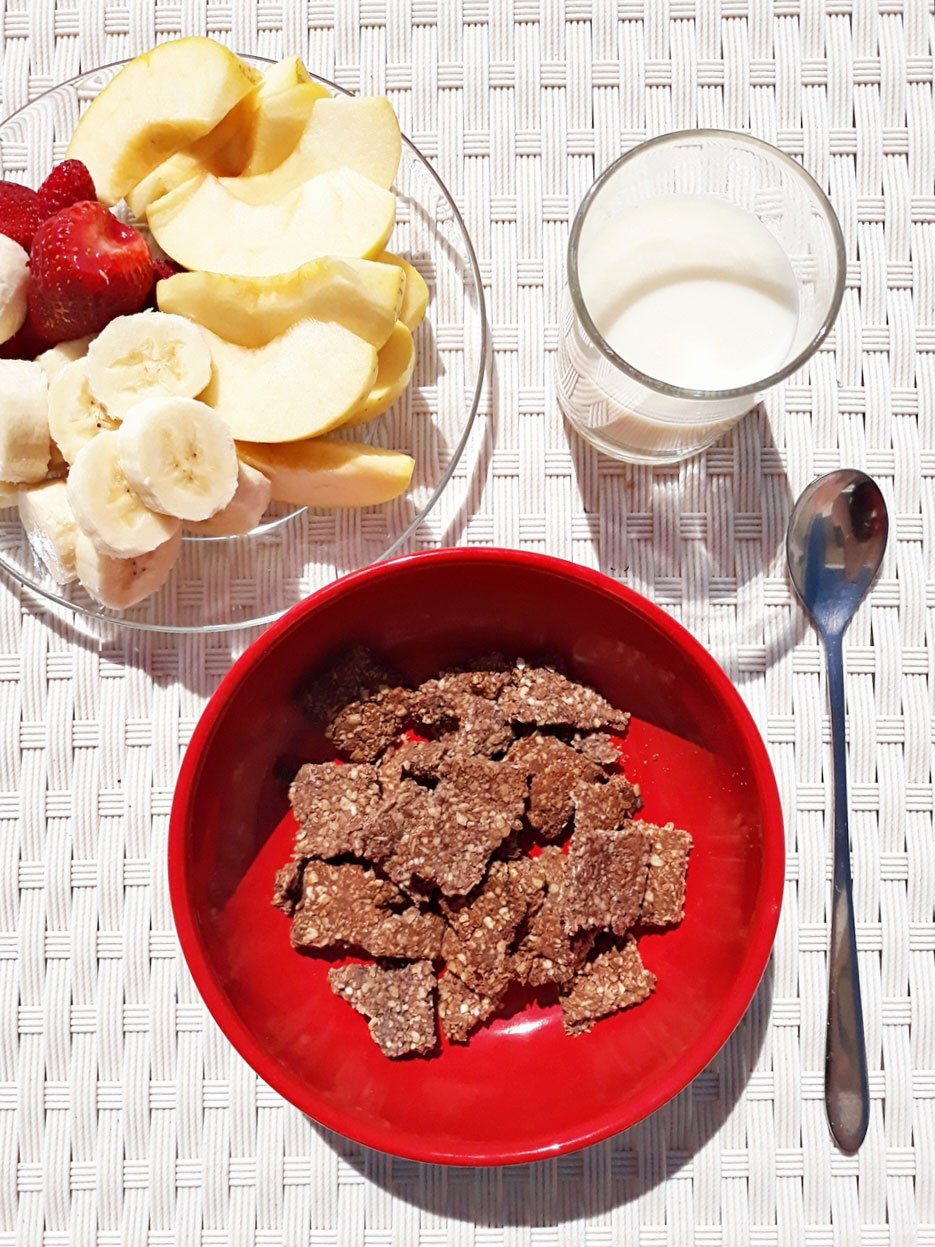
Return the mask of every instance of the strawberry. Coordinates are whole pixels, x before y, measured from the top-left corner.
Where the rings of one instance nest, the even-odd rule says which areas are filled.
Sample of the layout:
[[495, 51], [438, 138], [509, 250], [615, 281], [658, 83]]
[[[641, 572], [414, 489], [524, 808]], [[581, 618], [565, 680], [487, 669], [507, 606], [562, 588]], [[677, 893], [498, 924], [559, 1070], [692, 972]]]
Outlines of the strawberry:
[[168, 258], [154, 258], [153, 263], [153, 281], [145, 304], [147, 308], [157, 309], [156, 286], [158, 282], [185, 270], [174, 261]]
[[158, 258], [153, 260], [154, 283], [185, 271], [183, 267], [171, 259], [167, 258]]
[[0, 232], [11, 238], [29, 252], [36, 231], [42, 219], [42, 215], [37, 194], [34, 190], [16, 183], [1, 181], [0, 186]]
[[52, 345], [49, 341], [39, 334], [31, 315], [27, 314], [25, 322], [14, 336], [0, 345], [0, 358], [32, 360]]
[[53, 168], [51, 172], [39, 188], [38, 193], [39, 206], [43, 219], [47, 218], [73, 203], [96, 200], [96, 191], [89, 171], [80, 160], [65, 160]]
[[39, 333], [54, 343], [95, 333], [116, 317], [138, 311], [144, 304], [153, 280], [153, 264], [148, 245], [139, 231], [119, 221], [104, 205], [87, 201], [73, 204], [42, 223], [36, 233], [30, 259], [29, 309]]

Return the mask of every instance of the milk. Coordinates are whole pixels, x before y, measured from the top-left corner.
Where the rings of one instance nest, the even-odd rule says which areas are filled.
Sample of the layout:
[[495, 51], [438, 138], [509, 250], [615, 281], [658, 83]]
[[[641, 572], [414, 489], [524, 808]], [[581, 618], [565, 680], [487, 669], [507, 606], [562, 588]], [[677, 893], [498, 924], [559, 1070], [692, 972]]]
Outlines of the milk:
[[778, 369], [787, 359], [799, 319], [796, 281], [785, 250], [756, 216], [730, 203], [710, 197], [685, 197], [646, 202], [617, 216], [579, 252], [579, 281], [586, 306], [599, 332], [622, 359], [648, 376], [683, 388], [722, 390], [754, 384]]
[[[755, 386], [790, 360], [799, 318], [797, 284], [786, 251], [758, 217], [720, 198], [672, 195], [627, 208], [607, 219], [590, 221], [579, 237], [577, 271], [582, 300], [598, 332], [627, 365], [666, 385], [711, 392]], [[689, 443], [706, 444], [728, 428], [756, 401], [754, 393], [712, 402], [673, 396], [639, 384], [595, 352], [594, 344], [579, 324], [566, 323], [559, 359], [559, 394], [566, 411], [587, 438], [609, 449], [623, 445], [631, 455], [649, 461], [671, 457]]]

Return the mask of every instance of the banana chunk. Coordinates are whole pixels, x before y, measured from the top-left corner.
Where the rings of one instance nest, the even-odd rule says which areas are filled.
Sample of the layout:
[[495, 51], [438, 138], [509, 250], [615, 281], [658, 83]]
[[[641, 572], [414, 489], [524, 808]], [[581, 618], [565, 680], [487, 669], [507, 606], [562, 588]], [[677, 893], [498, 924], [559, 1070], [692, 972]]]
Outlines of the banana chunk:
[[75, 554], [78, 530], [74, 516], [68, 501], [66, 483], [62, 480], [55, 480], [20, 489], [18, 502], [20, 518], [32, 550], [45, 566], [57, 584], [64, 585], [76, 580]]
[[46, 476], [50, 455], [50, 438], [48, 420], [48, 388], [45, 371], [33, 361], [0, 360], [0, 480], [13, 484], [41, 481]]
[[151, 511], [131, 487], [120, 466], [118, 432], [105, 431], [88, 441], [78, 454], [70, 470], [67, 482], [68, 500], [79, 528], [92, 542], [99, 553], [115, 558], [135, 558], [151, 552], [175, 536], [181, 528], [178, 519]]
[[247, 464], [240, 461], [235, 493], [228, 504], [205, 521], [191, 522], [185, 525], [188, 531], [199, 535], [217, 537], [246, 535], [256, 526], [269, 505], [271, 496], [271, 483], [263, 473]]
[[25, 322], [27, 310], [27, 294], [29, 278], [28, 255], [24, 248], [8, 236], [0, 234], [0, 343], [7, 341], [15, 335]]
[[140, 556], [129, 558], [114, 558], [101, 553], [87, 535], [79, 532], [76, 544], [76, 564], [77, 578], [91, 596], [104, 606], [119, 610], [126, 609], [138, 603], [161, 587], [166, 582], [179, 555], [182, 537], [180, 529], [163, 544]]
[[227, 423], [207, 405], [191, 398], [154, 398], [143, 401], [128, 410], [117, 434], [121, 469], [131, 486], [146, 505], [157, 511], [188, 521], [205, 521], [230, 503], [238, 484], [238, 462], [233, 436]]
[[84, 357], [92, 340], [92, 336], [88, 336], [59, 343], [38, 355], [35, 360], [44, 370], [51, 386], [52, 381], [71, 363]]
[[203, 330], [185, 317], [151, 311], [115, 318], [90, 344], [87, 357], [88, 381], [92, 395], [115, 418], [121, 418], [131, 406], [148, 398], [160, 396], [193, 397], [205, 389], [211, 378], [211, 354]]
[[86, 359], [79, 358], [64, 367], [50, 383], [48, 417], [51, 436], [67, 463], [72, 464], [83, 446], [101, 431], [116, 428], [119, 422], [108, 414], [106, 409], [92, 396], [88, 382]]

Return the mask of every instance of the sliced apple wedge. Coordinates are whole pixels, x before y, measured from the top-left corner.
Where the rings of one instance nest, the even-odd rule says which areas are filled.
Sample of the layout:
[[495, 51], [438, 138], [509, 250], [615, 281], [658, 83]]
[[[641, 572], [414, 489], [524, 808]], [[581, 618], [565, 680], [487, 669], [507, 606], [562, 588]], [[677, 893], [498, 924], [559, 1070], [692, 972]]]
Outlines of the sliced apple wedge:
[[263, 74], [262, 85], [269, 95], [296, 85], [311, 82], [310, 76], [299, 56], [293, 55], [282, 59], [269, 67]]
[[252, 173], [272, 168], [291, 153], [302, 133], [315, 102], [328, 94], [323, 87], [299, 76], [300, 61], [293, 57], [271, 67], [256, 86], [235, 105], [210, 132], [193, 144], [163, 161], [125, 195], [134, 216], [142, 220], [150, 203], [196, 176], [206, 172], [221, 176], [237, 176], [249, 168]]
[[206, 171], [202, 163], [190, 148], [173, 154], [148, 173], [138, 184], [125, 193], [125, 200], [138, 221], [145, 221], [149, 205], [180, 186], [203, 175]]
[[373, 386], [366, 398], [343, 423], [344, 427], [353, 427], [367, 422], [386, 411], [404, 391], [411, 380], [415, 361], [414, 345], [411, 333], [403, 322], [399, 321], [378, 353], [378, 372]]
[[67, 157], [82, 160], [91, 173], [100, 200], [112, 206], [166, 158], [207, 134], [257, 84], [261, 75], [212, 38], [193, 37], [161, 43], [123, 68], [90, 104], [79, 120], [68, 147]]
[[311, 437], [341, 425], [371, 389], [377, 373], [377, 352], [370, 344], [338, 325], [308, 319], [298, 322], [287, 333], [260, 348], [250, 349], [226, 341], [210, 331], [205, 331], [212, 359], [212, 379], [199, 397], [223, 418], [238, 440], [282, 442]]
[[309, 81], [265, 97], [256, 117], [250, 138], [247, 157], [239, 170], [240, 176], [261, 175], [284, 162], [293, 153], [315, 105], [328, 97], [324, 87]]
[[238, 453], [243, 461], [264, 474], [270, 480], [272, 500], [298, 505], [326, 507], [363, 507], [387, 502], [404, 492], [409, 485], [414, 465], [413, 458], [400, 452], [362, 444], [326, 438], [315, 438], [279, 445], [238, 442]]
[[292, 152], [278, 167], [265, 166], [271, 171], [238, 178], [231, 188], [232, 192], [249, 203], [260, 204], [278, 200], [309, 179], [334, 170], [349, 168], [385, 188], [390, 188], [396, 175], [401, 151], [401, 138], [398, 122], [392, 106], [386, 97], [326, 97], [316, 103]]
[[218, 179], [210, 175], [193, 179], [152, 203], [146, 212], [149, 227], [163, 251], [186, 268], [240, 276], [266, 276], [291, 272], [306, 262], [329, 255], [369, 258], [381, 252], [395, 222], [395, 196], [348, 168], [312, 178], [273, 204], [251, 205], [230, 194], [229, 186], [238, 179]]
[[377, 259], [382, 263], [398, 267], [404, 273], [405, 279], [402, 302], [398, 316], [410, 331], [414, 331], [424, 318], [428, 303], [429, 294], [427, 285], [421, 274], [408, 260], [385, 250]]
[[156, 285], [159, 309], [185, 316], [232, 343], [256, 349], [284, 333], [295, 323], [306, 318], [335, 322], [380, 349], [394, 330], [405, 278], [400, 270], [374, 261], [326, 257], [314, 260], [291, 273], [262, 278], [233, 276], [207, 272], [184, 272], [163, 280]]

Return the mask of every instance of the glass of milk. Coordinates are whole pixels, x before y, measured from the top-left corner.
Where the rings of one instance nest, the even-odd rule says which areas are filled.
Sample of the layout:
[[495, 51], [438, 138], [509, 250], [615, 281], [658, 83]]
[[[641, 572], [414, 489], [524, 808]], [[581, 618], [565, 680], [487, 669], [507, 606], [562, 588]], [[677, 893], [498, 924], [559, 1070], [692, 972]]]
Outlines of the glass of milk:
[[636, 147], [612, 164], [591, 187], [574, 220], [568, 248], [568, 275], [557, 363], [557, 395], [569, 422], [584, 438], [612, 457], [636, 463], [665, 463], [684, 459], [716, 441], [752, 407], [761, 393], [802, 366], [825, 339], [837, 315], [844, 287], [845, 259], [841, 227], [825, 194], [799, 164], [769, 144], [744, 134], [714, 130], [693, 130], [664, 135]]

